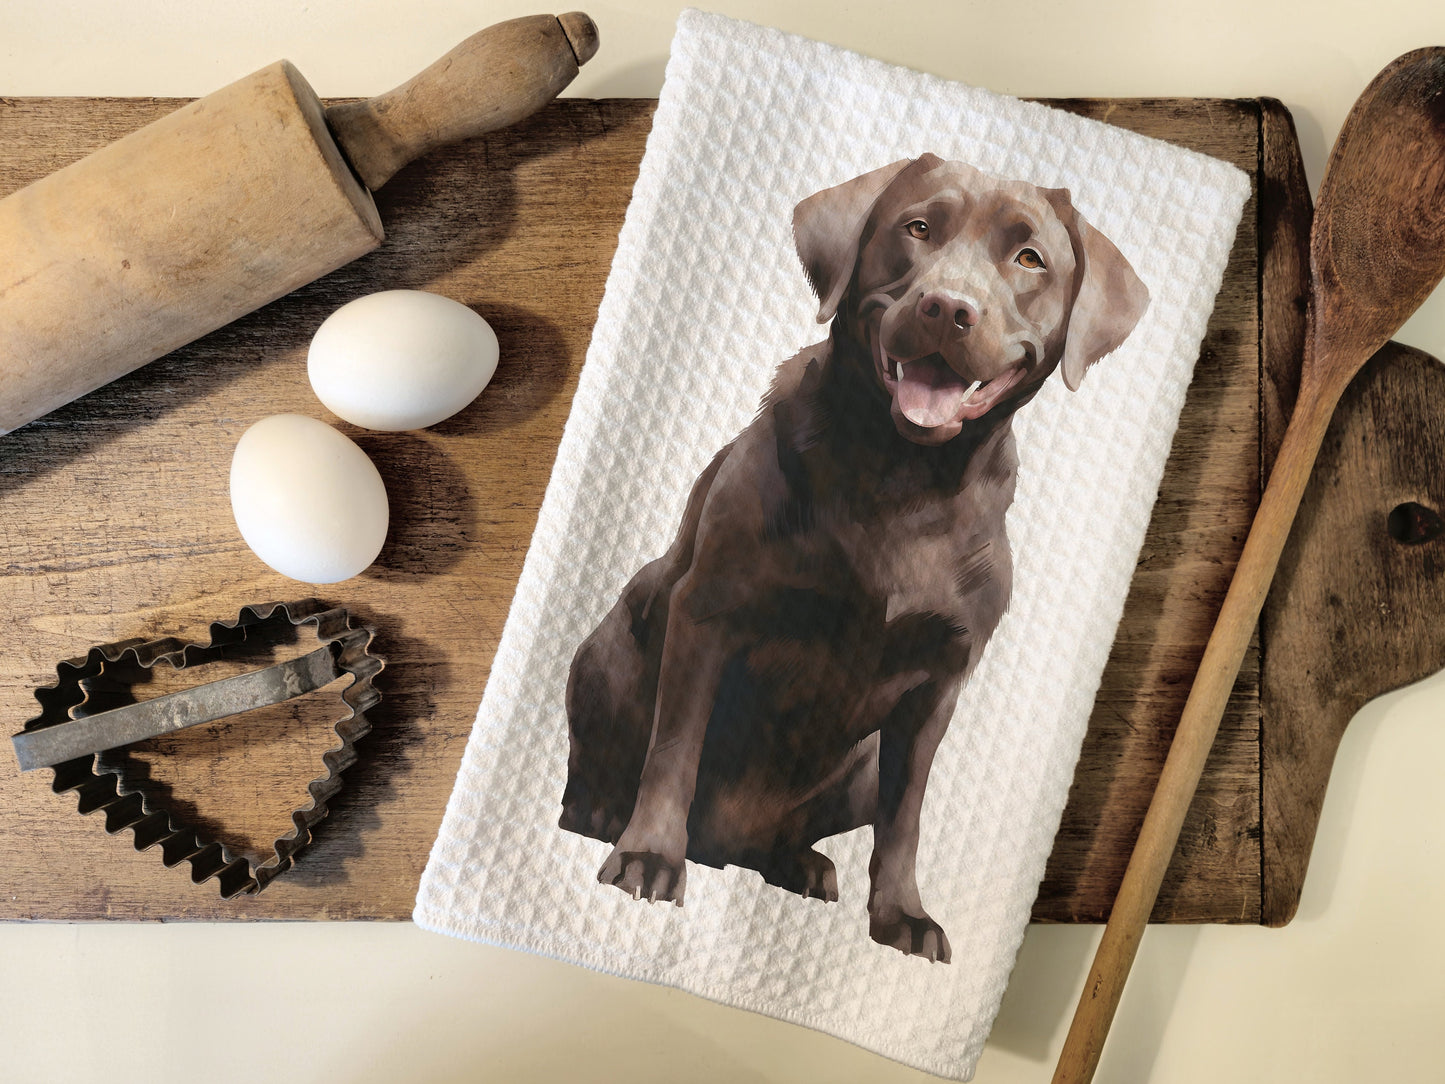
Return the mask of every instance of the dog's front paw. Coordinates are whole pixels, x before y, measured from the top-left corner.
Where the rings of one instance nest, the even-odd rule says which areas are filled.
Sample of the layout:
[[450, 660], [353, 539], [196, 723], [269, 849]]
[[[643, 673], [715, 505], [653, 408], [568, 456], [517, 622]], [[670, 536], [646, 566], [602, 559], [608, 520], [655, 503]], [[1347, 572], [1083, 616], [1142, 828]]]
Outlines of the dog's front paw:
[[634, 899], [646, 898], [649, 902], [672, 901], [678, 906], [683, 905], [686, 876], [685, 860], [674, 861], [654, 852], [625, 850], [620, 845], [614, 848], [598, 873], [599, 882], [613, 885], [632, 895]]
[[908, 914], [898, 909], [891, 909], [891, 913], [870, 914], [870, 937], [881, 944], [893, 947], [906, 954], [924, 956], [931, 962], [950, 963], [951, 951], [947, 937], [940, 925], [925, 913]]

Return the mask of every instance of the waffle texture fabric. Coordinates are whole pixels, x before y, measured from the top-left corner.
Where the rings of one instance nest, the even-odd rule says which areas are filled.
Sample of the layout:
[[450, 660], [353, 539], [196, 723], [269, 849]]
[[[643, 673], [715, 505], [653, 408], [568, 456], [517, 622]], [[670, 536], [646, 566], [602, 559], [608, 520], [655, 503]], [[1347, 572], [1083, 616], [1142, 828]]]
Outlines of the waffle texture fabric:
[[[414, 920], [429, 930], [529, 951], [660, 984], [815, 1028], [926, 1071], [968, 1080], [995, 1016], [1029, 919], [1186, 392], [1249, 188], [1247, 175], [1220, 161], [1062, 112], [931, 77], [772, 30], [690, 10], [681, 16], [645, 153], [550, 484], [453, 794], [419, 888]], [[1121, 250], [1151, 292], [1149, 311], [1120, 348], [1094, 366], [1076, 393], [1055, 375], [1014, 421], [1021, 467], [1007, 525], [1015, 566], [1011, 604], [964, 691], [933, 765], [923, 808], [917, 868], [926, 906], [952, 940], [952, 963], [934, 964], [870, 941], [866, 908], [871, 829], [865, 827], [818, 844], [837, 866], [839, 901], [825, 904], [768, 885], [752, 870], [688, 864], [685, 907], [639, 902], [596, 879], [610, 846], [557, 827], [569, 749], [564, 694], [571, 658], [635, 572], [671, 544], [691, 485], [715, 453], [750, 422], [779, 362], [825, 336], [791, 236], [792, 208], [805, 197], [885, 164], [927, 153], [1071, 193], [1074, 206]]]

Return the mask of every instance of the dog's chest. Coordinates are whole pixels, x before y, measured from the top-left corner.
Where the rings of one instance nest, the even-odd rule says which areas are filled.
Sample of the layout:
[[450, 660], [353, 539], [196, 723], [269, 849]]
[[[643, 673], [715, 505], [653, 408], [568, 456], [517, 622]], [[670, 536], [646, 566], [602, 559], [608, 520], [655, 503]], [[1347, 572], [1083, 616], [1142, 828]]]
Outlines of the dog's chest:
[[957, 619], [960, 625], [972, 624], [975, 595], [992, 581], [992, 572], [1007, 551], [1001, 524], [990, 524], [966, 497], [931, 502], [886, 516], [856, 520], [836, 535], [851, 570], [870, 596], [882, 603], [885, 625], [908, 615], [926, 613]]
[[758, 562], [763, 580], [777, 578], [846, 616], [850, 634], [877, 639], [924, 619], [932, 626], [956, 630], [977, 645], [991, 633], [1006, 605], [1012, 569], [1003, 521], [1013, 496], [1017, 461], [1006, 425], [971, 447], [966, 458], [893, 441], [862, 442], [841, 431], [825, 430], [823, 438], [800, 450], [793, 437], [794, 424], [775, 433], [764, 425], [758, 451], [778, 450], [772, 501], [764, 500], [765, 553]]

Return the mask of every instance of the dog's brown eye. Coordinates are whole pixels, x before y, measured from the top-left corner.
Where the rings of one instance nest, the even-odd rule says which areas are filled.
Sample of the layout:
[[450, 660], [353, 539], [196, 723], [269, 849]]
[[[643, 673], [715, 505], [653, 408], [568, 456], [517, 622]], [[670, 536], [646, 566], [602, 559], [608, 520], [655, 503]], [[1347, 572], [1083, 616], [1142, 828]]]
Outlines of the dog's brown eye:
[[922, 220], [915, 220], [908, 223], [905, 228], [913, 238], [920, 240], [926, 240], [929, 235], [929, 228], [927, 223]]
[[1030, 248], [1025, 248], [1016, 256], [1015, 261], [1026, 269], [1033, 270], [1045, 269], [1044, 262], [1038, 253]]

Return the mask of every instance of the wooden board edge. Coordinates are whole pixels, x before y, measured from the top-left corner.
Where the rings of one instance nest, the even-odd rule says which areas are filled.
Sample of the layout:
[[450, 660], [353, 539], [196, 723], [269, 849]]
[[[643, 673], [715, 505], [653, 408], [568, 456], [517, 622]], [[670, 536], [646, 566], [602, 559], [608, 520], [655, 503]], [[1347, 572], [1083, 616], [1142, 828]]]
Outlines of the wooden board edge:
[[[1309, 239], [1313, 207], [1294, 124], [1288, 109], [1274, 98], [1260, 98], [1259, 238], [1260, 248], [1260, 478], [1268, 479], [1296, 398], [1305, 340], [1306, 313], [1309, 290]], [[1283, 796], [1299, 793], [1280, 773], [1292, 773], [1295, 762], [1284, 752], [1310, 740], [1310, 735], [1295, 732], [1304, 719], [1297, 713], [1273, 710], [1270, 661], [1271, 613], [1268, 604], [1260, 618], [1260, 758], [1261, 894], [1259, 924], [1276, 927], [1288, 924], [1298, 907], [1304, 871], [1265, 858], [1285, 853], [1277, 844], [1298, 819]]]
[[[1161, 894], [1151, 913], [1150, 923], [1257, 925], [1261, 922], [1261, 866], [1264, 858], [1259, 846], [1262, 781], [1258, 774], [1258, 688], [1243, 680], [1230, 699], [1230, 715], [1252, 718], [1254, 733], [1243, 736], [1239, 747], [1251, 754], [1251, 774], [1247, 793], [1237, 793], [1236, 810], [1249, 810], [1249, 824], [1240, 823], [1239, 862], [1230, 867], [1239, 882], [1225, 907], [1217, 897], [1181, 889], [1190, 874], [1207, 868], [1207, 854], [1218, 853], [1225, 832], [1216, 833], [1217, 813], [1210, 810], [1209, 798], [1201, 796], [1199, 809], [1192, 810]], [[1234, 161], [1249, 173], [1254, 189], [1239, 230], [1254, 242], [1253, 267], [1243, 268], [1233, 281], [1241, 292], [1251, 288], [1253, 295], [1241, 299], [1252, 320], [1259, 321], [1262, 272], [1255, 258], [1261, 251], [1258, 178], [1263, 164], [1262, 135], [1263, 115], [1273, 103], [1257, 98], [1203, 99], [1153, 98], [1145, 99], [1040, 99], [1041, 104], [1063, 107], [1103, 121], [1116, 102], [1145, 102], [1152, 105], [1212, 109], [1227, 105], [1231, 117], [1239, 121], [1248, 137], [1248, 156]], [[1251, 403], [1249, 418], [1240, 420], [1255, 440], [1240, 461], [1241, 472], [1252, 476], [1248, 499], [1241, 492], [1239, 513], [1246, 522], [1258, 498], [1256, 463], [1247, 459], [1258, 454], [1260, 342], [1255, 338], [1246, 344], [1236, 375]], [[1112, 894], [1085, 907], [1077, 896], [1042, 896], [1035, 902], [1031, 921], [1038, 923], [1102, 923], [1107, 919]], [[1057, 876], [1051, 886], [1047, 872], [1043, 888], [1059, 888]], [[1140, 775], [1140, 783], [1157, 783], [1157, 772], [1150, 781]]]

